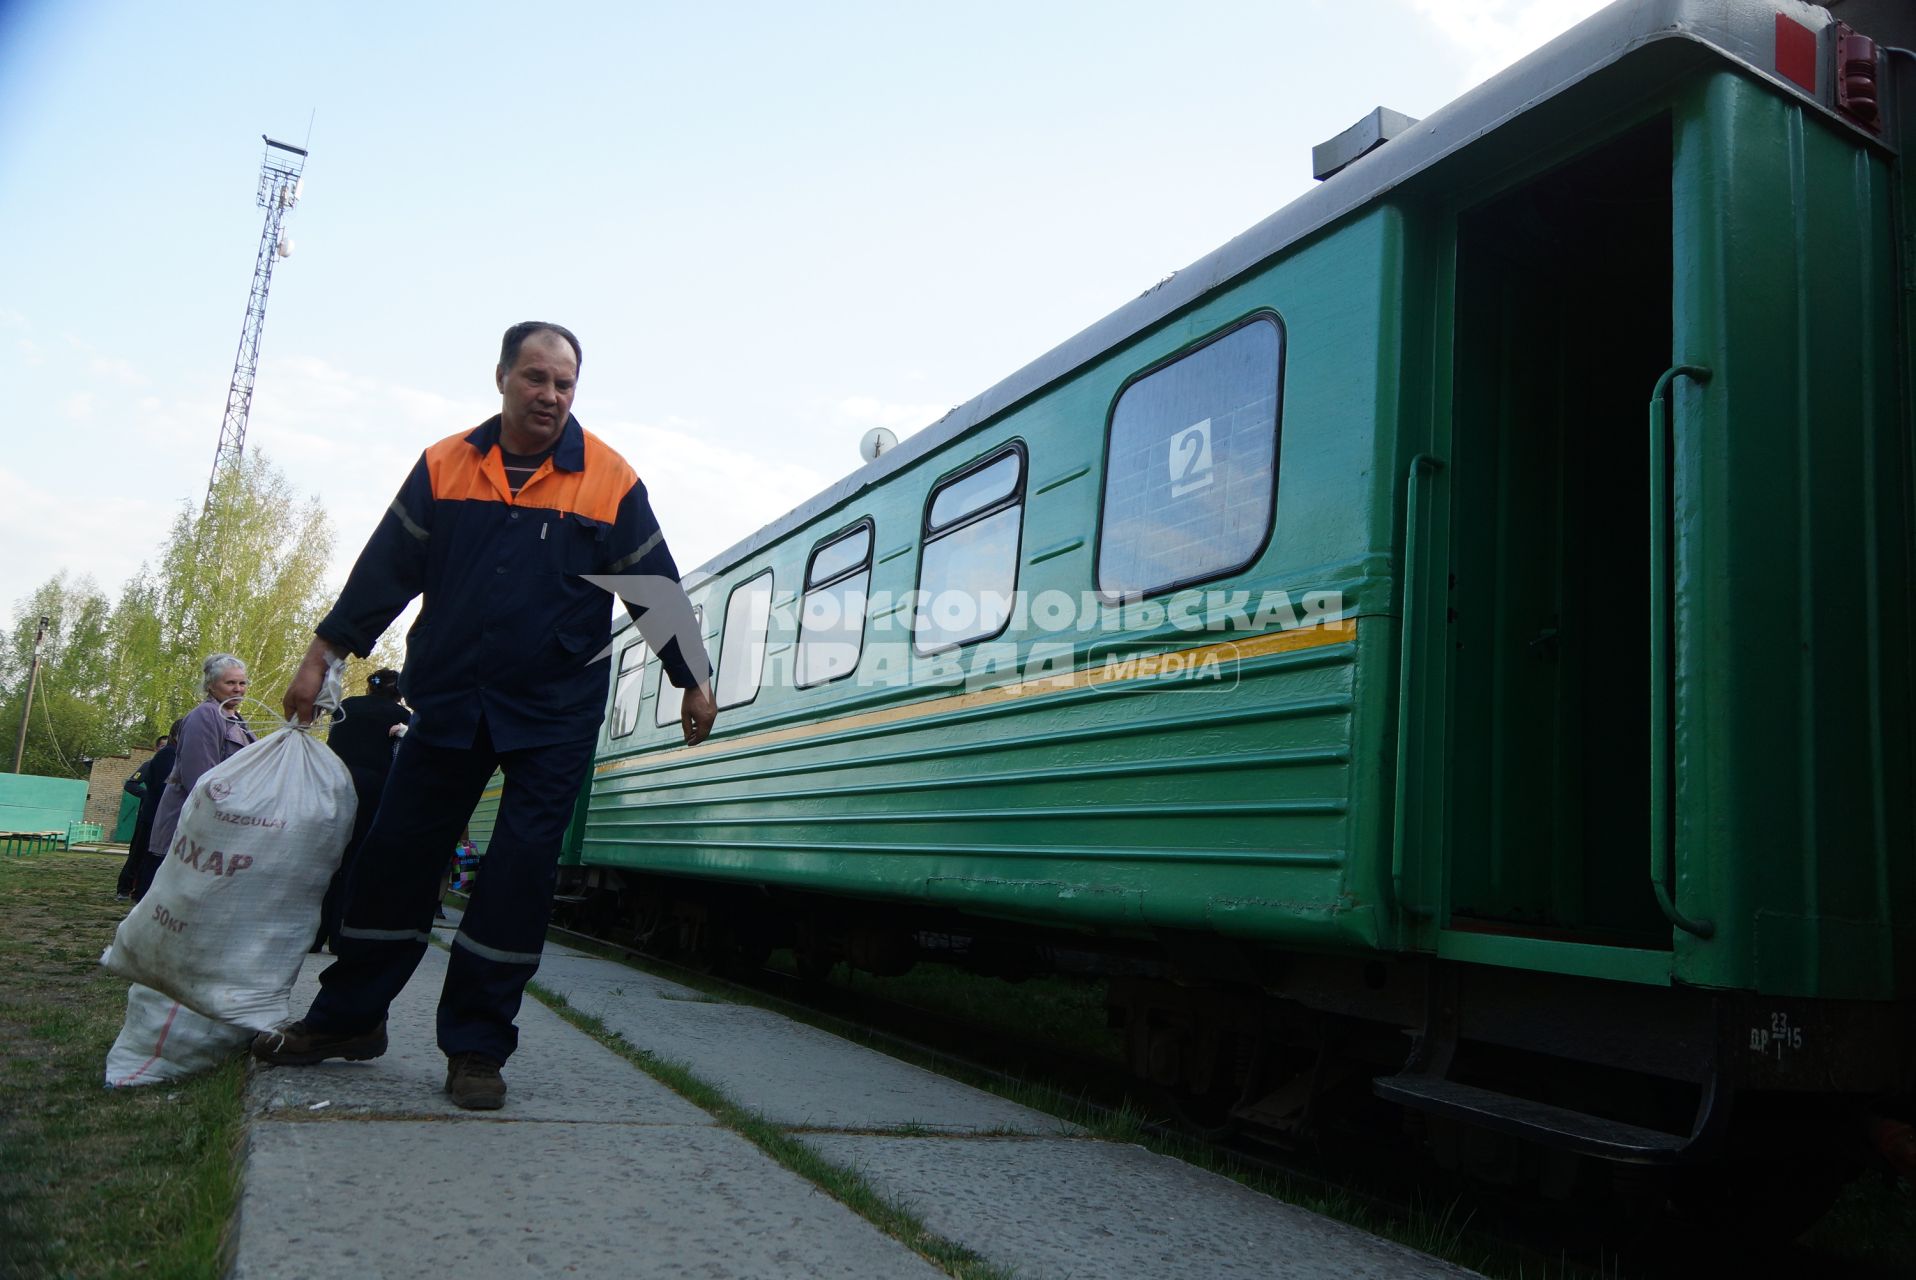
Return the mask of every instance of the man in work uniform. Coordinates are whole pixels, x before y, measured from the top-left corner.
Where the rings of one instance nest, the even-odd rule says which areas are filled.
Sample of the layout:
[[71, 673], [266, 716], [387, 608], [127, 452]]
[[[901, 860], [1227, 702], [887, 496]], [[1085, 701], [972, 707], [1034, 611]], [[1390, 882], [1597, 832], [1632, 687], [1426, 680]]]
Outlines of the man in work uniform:
[[707, 657], [643, 485], [626, 461], [569, 415], [582, 355], [575, 337], [557, 325], [529, 321], [506, 332], [496, 373], [502, 412], [470, 432], [451, 436], [427, 448], [374, 532], [284, 697], [287, 715], [309, 722], [327, 663], [349, 651], [365, 656], [408, 601], [423, 593], [424, 605], [410, 632], [401, 689], [415, 712], [346, 889], [346, 905], [319, 993], [305, 1018], [255, 1039], [254, 1056], [280, 1066], [375, 1058], [386, 1051], [385, 1013], [425, 954], [441, 872], [496, 765], [506, 780], [484, 868], [452, 946], [437, 1016], [438, 1043], [450, 1061], [446, 1090], [461, 1108], [494, 1109], [504, 1104], [500, 1068], [516, 1047], [515, 1012], [540, 959], [563, 834], [589, 765], [606, 698], [611, 608], [605, 591], [583, 575], [616, 575], [645, 587], [621, 593], [683, 700], [682, 729], [688, 745], [704, 741], [716, 716]]

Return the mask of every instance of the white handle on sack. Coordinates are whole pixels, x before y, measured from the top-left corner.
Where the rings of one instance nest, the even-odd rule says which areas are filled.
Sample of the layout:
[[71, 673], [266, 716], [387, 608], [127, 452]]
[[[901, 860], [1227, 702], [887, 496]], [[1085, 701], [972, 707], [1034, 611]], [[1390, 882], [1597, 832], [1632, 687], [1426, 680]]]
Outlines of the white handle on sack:
[[314, 701], [314, 716], [312, 721], [303, 724], [285, 716], [281, 710], [255, 698], [245, 697], [232, 705], [236, 712], [241, 708], [256, 708], [263, 714], [247, 721], [249, 729], [256, 723], [260, 723], [265, 731], [256, 733], [256, 737], [263, 738], [273, 731], [283, 728], [310, 734], [324, 726], [327, 730], [348, 718], [341, 708], [344, 697], [346, 658], [329, 656], [326, 672]]

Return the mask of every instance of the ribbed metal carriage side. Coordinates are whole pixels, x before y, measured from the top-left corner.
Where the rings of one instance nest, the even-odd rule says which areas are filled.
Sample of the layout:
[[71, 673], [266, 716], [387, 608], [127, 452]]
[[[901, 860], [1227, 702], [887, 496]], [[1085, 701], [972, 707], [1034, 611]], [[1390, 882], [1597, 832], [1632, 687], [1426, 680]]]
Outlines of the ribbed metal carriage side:
[[[1378, 944], [1389, 850], [1378, 760], [1394, 668], [1389, 447], [1377, 424], [1395, 410], [1394, 355], [1379, 357], [1377, 334], [1399, 329], [1401, 224], [1393, 210], [1373, 210], [1098, 359], [1071, 378], [830, 507], [744, 558], [704, 588], [709, 642], [716, 646], [726, 589], [771, 567], [779, 603], [768, 648], [790, 653], [797, 577], [818, 538], [867, 516], [877, 529], [872, 595], [897, 601], [917, 586], [917, 536], [926, 495], [939, 477], [1016, 441], [1029, 464], [1018, 587], [1027, 594], [1092, 592], [1106, 414], [1127, 380], [1248, 317], [1275, 316], [1285, 325], [1283, 451], [1277, 475], [1275, 531], [1244, 570], [1200, 585], [1205, 604], [1172, 619], [1166, 597], [1094, 609], [1070, 630], [1007, 632], [1013, 674], [978, 679], [979, 646], [910, 661], [910, 679], [882, 688], [857, 680], [806, 690], [770, 680], [749, 706], [723, 713], [711, 744], [688, 750], [652, 716], [649, 696], [630, 750], [603, 754], [593, 784], [584, 852], [587, 863], [955, 906], [982, 914], [1107, 930], [1188, 929], [1334, 946]], [[1248, 625], [1259, 604], [1326, 591], [1340, 604], [1335, 626]], [[1033, 649], [1063, 643], [1072, 655], [1031, 675]], [[934, 682], [940, 660], [967, 672], [957, 683]], [[1156, 655], [1157, 666], [1125, 665], [1136, 654]]]

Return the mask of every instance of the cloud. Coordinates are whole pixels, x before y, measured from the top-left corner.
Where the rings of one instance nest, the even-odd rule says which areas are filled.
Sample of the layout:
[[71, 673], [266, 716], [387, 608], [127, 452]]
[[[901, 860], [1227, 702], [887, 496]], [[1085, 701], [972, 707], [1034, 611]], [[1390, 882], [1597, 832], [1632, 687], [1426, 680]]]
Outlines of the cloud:
[[[675, 420], [666, 425], [609, 422], [593, 428], [635, 467], [647, 487], [649, 498], [682, 572], [687, 572], [819, 492], [836, 477], [804, 466], [767, 460], [751, 452], [715, 443], [695, 424]], [[848, 463], [857, 461], [847, 452]]]
[[[199, 501], [216, 436], [225, 380], [208, 376], [189, 386], [122, 395], [113, 384], [67, 396], [58, 408], [95, 424], [114, 420], [137, 433], [138, 447], [111, 455], [119, 470], [91, 487], [71, 493], [29, 470], [0, 471], [0, 545], [21, 550], [0, 572], [0, 585], [22, 593], [59, 569], [88, 573], [117, 589], [146, 558], [185, 500]], [[262, 364], [246, 441], [283, 470], [302, 498], [318, 497], [337, 536], [327, 584], [336, 591], [423, 447], [497, 413], [496, 398], [461, 399], [345, 369], [316, 357], [268, 357]], [[857, 464], [848, 444], [841, 469], [830, 472], [717, 442], [709, 424], [679, 420], [648, 423], [595, 418], [591, 427], [639, 470], [681, 569], [688, 571], [819, 492]], [[922, 425], [942, 414], [942, 406], [888, 404], [871, 397], [854, 397], [831, 409], [851, 424]]]
[[341, 585], [353, 561], [421, 451], [432, 442], [485, 419], [498, 409], [495, 401], [464, 400], [346, 370], [318, 358], [297, 356], [264, 360], [249, 420], [248, 445], [265, 453], [303, 493], [317, 496], [329, 515], [337, 538], [331, 580]]
[[89, 373], [129, 386], [143, 387], [149, 384], [149, 380], [128, 360], [98, 355], [94, 355], [88, 362]]
[[864, 427], [882, 426], [903, 432], [910, 432], [936, 421], [949, 412], [951, 406], [926, 403], [886, 402], [873, 397], [860, 395], [841, 399], [831, 406], [833, 416], [848, 425]]
[[1605, 6], [1609, 0], [1410, 0], [1410, 7], [1433, 24], [1440, 33], [1468, 56], [1464, 87], [1474, 85], [1506, 67]]
[[[286, 357], [263, 365], [248, 432], [248, 445], [262, 450], [305, 493], [318, 494], [338, 536], [330, 580], [338, 586], [424, 446], [497, 413], [497, 399], [459, 399], [349, 371], [313, 357]], [[649, 423], [594, 418], [590, 428], [622, 454], [639, 471], [681, 569], [687, 571], [823, 489], [833, 478], [809, 467], [768, 460], [748, 450], [717, 443], [702, 424], [677, 420]], [[866, 413], [884, 414], [888, 407], [868, 398]], [[857, 461], [848, 448], [846, 471]]]
[[87, 372], [94, 377], [133, 387], [145, 387], [151, 382], [132, 361], [103, 352], [89, 343], [69, 333], [64, 337], [69, 347], [86, 358]]
[[7, 604], [60, 571], [90, 576], [114, 594], [156, 547], [156, 531], [165, 531], [178, 509], [174, 503], [138, 498], [94, 499], [84, 491], [55, 487], [0, 467], [0, 544], [8, 547]]

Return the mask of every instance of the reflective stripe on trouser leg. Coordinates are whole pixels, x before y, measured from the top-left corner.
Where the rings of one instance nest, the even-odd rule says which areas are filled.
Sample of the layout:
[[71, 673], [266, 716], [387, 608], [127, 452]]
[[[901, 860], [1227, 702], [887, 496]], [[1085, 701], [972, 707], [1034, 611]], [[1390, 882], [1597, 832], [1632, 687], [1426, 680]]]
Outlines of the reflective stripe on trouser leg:
[[418, 964], [429, 940], [438, 884], [455, 845], [494, 768], [496, 758], [483, 722], [470, 748], [431, 747], [410, 736], [403, 738], [386, 781], [379, 806], [346, 878], [342, 920], [332, 943], [337, 959], [320, 975], [321, 989], [304, 1021], [315, 1030], [356, 1033], [378, 1025]]
[[478, 1053], [503, 1063], [517, 1046], [515, 1020], [526, 985], [538, 968], [563, 838], [591, 759], [593, 739], [499, 754], [505, 782], [493, 835], [483, 854], [468, 907], [453, 943], [438, 1013], [438, 1042], [446, 1054]]

